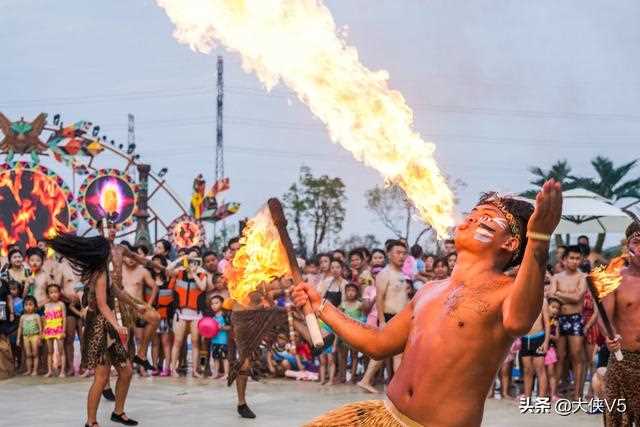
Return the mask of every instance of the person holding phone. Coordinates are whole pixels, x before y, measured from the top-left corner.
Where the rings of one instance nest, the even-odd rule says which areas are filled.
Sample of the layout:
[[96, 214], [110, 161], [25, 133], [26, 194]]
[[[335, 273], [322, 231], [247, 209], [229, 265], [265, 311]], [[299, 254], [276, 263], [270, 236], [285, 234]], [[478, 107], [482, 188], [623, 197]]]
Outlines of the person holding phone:
[[192, 376], [199, 379], [202, 375], [198, 372], [199, 360], [199, 343], [200, 339], [197, 324], [202, 315], [198, 307], [198, 297], [206, 291], [208, 274], [201, 268], [202, 261], [197, 250], [189, 251], [187, 258], [183, 258], [183, 265], [176, 269], [168, 287], [176, 292], [178, 301], [174, 324], [174, 340], [171, 358], [173, 364], [171, 372], [173, 377], [179, 377], [177, 370], [180, 358], [180, 352], [187, 335], [190, 334], [192, 347]]

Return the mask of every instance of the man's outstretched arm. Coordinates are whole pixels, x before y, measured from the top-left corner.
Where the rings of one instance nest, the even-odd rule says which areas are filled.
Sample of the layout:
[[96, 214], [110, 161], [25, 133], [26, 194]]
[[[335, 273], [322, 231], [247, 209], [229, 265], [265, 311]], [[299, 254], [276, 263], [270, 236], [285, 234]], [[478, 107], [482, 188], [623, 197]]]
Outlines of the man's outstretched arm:
[[[549, 248], [549, 242], [529, 238], [524, 257], [514, 283], [503, 304], [503, 325], [506, 331], [512, 336], [520, 336], [526, 334], [539, 314], [542, 307], [544, 295], [544, 280]], [[536, 198], [535, 210], [529, 221], [527, 231], [551, 236], [559, 222], [562, 210], [562, 194], [560, 184], [551, 180], [545, 183]]]
[[337, 335], [351, 346], [377, 360], [384, 359], [403, 352], [410, 331], [413, 303], [409, 304], [381, 329], [369, 326], [351, 319], [340, 310], [327, 301], [320, 310], [321, 298], [311, 284], [301, 283], [294, 288], [293, 296], [296, 306], [301, 307], [308, 301], [319, 318], [332, 328]]

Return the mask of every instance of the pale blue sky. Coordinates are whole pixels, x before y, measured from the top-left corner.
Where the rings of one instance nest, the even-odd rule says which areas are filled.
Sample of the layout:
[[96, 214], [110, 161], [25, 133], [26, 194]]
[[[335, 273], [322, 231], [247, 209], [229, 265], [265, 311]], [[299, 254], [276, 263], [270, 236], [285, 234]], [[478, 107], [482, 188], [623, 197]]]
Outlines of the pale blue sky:
[[[461, 210], [467, 209], [482, 191], [493, 189], [516, 192], [528, 188], [528, 165], [548, 165], [566, 156], [579, 174], [589, 171], [588, 159], [602, 153], [621, 163], [637, 156], [640, 133], [640, 81], [638, 48], [640, 44], [640, 3], [633, 1], [518, 1], [406, 0], [402, 1], [326, 0], [339, 26], [349, 26], [349, 42], [357, 47], [363, 62], [370, 68], [389, 70], [392, 86], [402, 92], [415, 113], [416, 130], [437, 145], [437, 157], [445, 172], [469, 184], [461, 193]], [[171, 38], [172, 26], [162, 10], [151, 0], [80, 1], [3, 0], [0, 12], [0, 110], [10, 117], [33, 117], [39, 112], [62, 112], [67, 121], [84, 118], [101, 124], [104, 131], [125, 144], [127, 112], [136, 114], [139, 153], [157, 169], [168, 165], [170, 183], [187, 204], [193, 177], [199, 171], [212, 178], [215, 145], [215, 67], [218, 50], [209, 56], [195, 53]], [[300, 164], [310, 165], [314, 172], [343, 177], [349, 196], [345, 234], [375, 232], [383, 239], [387, 234], [365, 208], [364, 191], [383, 181], [378, 174], [354, 161], [343, 149], [330, 143], [325, 130], [299, 101], [280, 86], [267, 95], [254, 76], [243, 74], [237, 57], [225, 53], [226, 74], [225, 123], [226, 167], [233, 186], [226, 198], [243, 203], [242, 215], [251, 215], [270, 196], [280, 196], [296, 177]], [[164, 202], [159, 207], [167, 218], [177, 213]]]

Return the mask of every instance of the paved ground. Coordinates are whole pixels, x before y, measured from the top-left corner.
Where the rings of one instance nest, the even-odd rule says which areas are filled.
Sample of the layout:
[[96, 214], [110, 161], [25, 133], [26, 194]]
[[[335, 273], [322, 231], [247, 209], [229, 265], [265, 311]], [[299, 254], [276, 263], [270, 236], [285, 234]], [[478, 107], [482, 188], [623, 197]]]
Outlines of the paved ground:
[[[175, 426], [182, 427], [219, 426], [235, 426], [278, 427], [297, 426], [329, 409], [348, 402], [370, 399], [373, 395], [362, 393], [354, 386], [338, 386], [330, 387], [284, 380], [269, 380], [261, 383], [249, 382], [249, 400], [252, 408], [258, 415], [257, 420], [243, 420], [236, 415], [234, 390], [220, 381], [155, 378], [136, 379], [132, 387], [127, 410], [132, 417], [141, 421], [141, 426]], [[53, 379], [19, 377], [0, 382], [0, 406], [2, 414], [2, 425], [25, 427], [29, 426], [66, 427], [83, 425], [86, 394], [90, 380], [82, 379]], [[483, 426], [508, 427], [563, 426], [601, 426], [601, 417], [581, 414], [565, 417], [554, 415], [520, 415], [516, 402], [488, 400]], [[108, 419], [112, 407], [111, 403], [103, 401], [100, 408], [99, 421], [103, 421], [102, 426], [115, 426]]]

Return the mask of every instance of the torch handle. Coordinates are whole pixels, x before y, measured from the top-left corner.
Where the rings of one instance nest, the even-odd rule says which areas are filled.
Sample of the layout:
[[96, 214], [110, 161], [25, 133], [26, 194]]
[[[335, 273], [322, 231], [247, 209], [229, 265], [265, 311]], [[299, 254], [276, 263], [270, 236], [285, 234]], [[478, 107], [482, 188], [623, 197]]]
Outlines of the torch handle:
[[[598, 292], [593, 282], [593, 279], [588, 275], [586, 281], [593, 300], [598, 312], [604, 326], [607, 337], [611, 340], [615, 339], [615, 335], [609, 318], [599, 297]], [[618, 350], [613, 353], [618, 361], [623, 361], [623, 356], [622, 351]]]
[[[293, 287], [303, 281], [302, 275], [297, 262], [292, 243], [286, 228], [286, 221], [280, 201], [276, 198], [270, 198], [267, 203], [271, 216], [279, 234], [281, 242], [285, 250], [293, 281]], [[309, 302], [303, 306], [303, 312], [313, 345], [316, 347], [322, 347], [324, 343], [320, 330], [317, 318]]]

